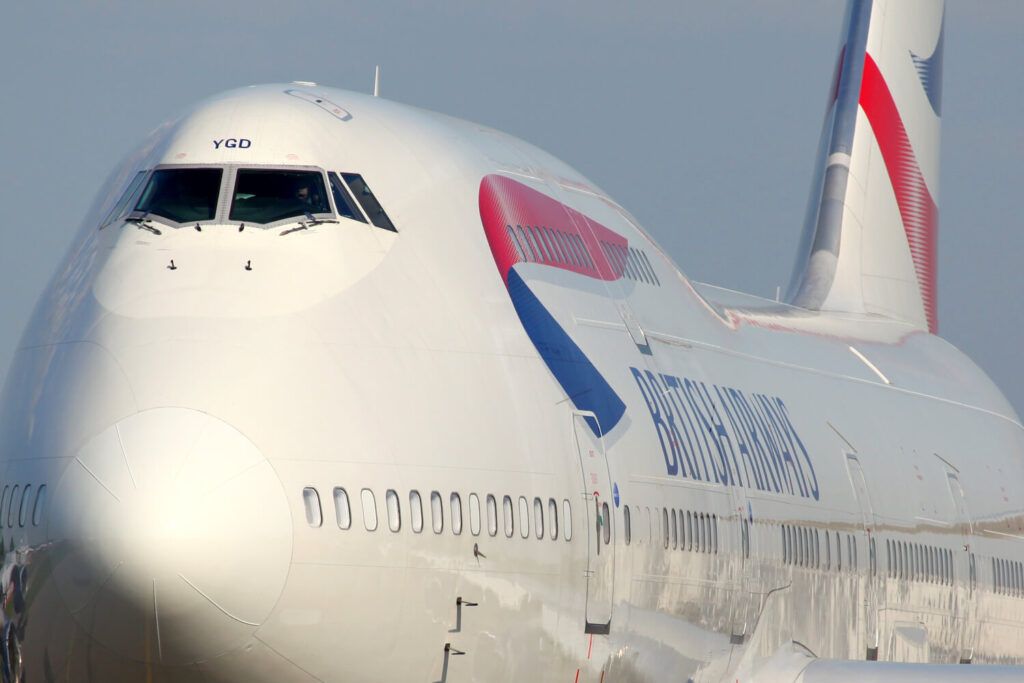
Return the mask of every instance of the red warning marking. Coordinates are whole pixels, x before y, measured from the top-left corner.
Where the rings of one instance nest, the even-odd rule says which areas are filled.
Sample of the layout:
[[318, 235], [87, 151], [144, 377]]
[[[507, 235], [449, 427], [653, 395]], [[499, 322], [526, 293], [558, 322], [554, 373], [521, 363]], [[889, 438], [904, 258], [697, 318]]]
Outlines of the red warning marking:
[[580, 670], [578, 667], [576, 674], [575, 682], [578, 683], [579, 680]]
[[587, 658], [590, 659], [591, 657], [592, 646], [593, 640], [593, 634], [590, 634], [588, 649], [588, 653]]
[[600, 679], [600, 683], [603, 683], [604, 673], [606, 673], [602, 670]]

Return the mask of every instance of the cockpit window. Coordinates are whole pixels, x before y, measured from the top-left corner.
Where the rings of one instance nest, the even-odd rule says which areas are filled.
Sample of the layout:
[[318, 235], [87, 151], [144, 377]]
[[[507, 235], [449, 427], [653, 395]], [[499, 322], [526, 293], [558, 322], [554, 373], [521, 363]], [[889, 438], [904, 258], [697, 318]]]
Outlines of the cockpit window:
[[139, 171], [132, 180], [116, 204], [114, 205], [100, 224], [101, 228], [126, 215], [130, 209], [131, 203], [137, 199], [142, 182], [146, 175], [147, 171]]
[[153, 173], [134, 211], [155, 216], [160, 216], [179, 223], [206, 221], [214, 219], [223, 171], [218, 168], [192, 168], [190, 169], [166, 169], [158, 170]]
[[268, 224], [288, 218], [309, 215], [331, 213], [322, 174], [315, 171], [296, 171], [257, 169], [239, 169], [237, 175], [229, 219], [235, 221]]
[[361, 175], [350, 173], [341, 174], [352, 193], [363, 209], [366, 215], [375, 226], [384, 229], [397, 232], [393, 224]]
[[366, 220], [352, 198], [349, 192], [335, 172], [330, 172], [329, 177], [332, 191], [339, 214], [345, 217], [365, 223]]

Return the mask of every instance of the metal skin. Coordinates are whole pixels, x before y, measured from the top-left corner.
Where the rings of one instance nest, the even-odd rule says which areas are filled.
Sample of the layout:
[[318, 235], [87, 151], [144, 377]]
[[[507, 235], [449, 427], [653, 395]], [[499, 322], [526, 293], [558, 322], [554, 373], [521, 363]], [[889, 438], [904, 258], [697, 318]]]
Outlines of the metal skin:
[[[993, 383], [961, 352], [915, 325], [874, 315], [825, 314], [692, 284], [619, 206], [572, 169], [536, 148], [491, 130], [360, 94], [301, 84], [250, 87], [216, 96], [158, 132], [112, 176], [33, 315], [0, 398], [0, 529], [4, 550], [4, 681], [477, 681], [858, 680], [871, 665], [876, 676], [1009, 680], [1020, 671], [979, 665], [1021, 665], [1024, 585], [1020, 585], [1024, 430]], [[364, 176], [398, 233], [353, 220], [263, 228], [224, 220], [181, 226], [101, 221], [137, 172], [161, 166], [313, 167]], [[557, 232], [518, 237], [510, 217], [540, 216]], [[629, 260], [599, 245], [604, 239], [638, 250]], [[894, 670], [867, 659], [931, 665]], [[422, 530], [410, 499], [420, 494]]]

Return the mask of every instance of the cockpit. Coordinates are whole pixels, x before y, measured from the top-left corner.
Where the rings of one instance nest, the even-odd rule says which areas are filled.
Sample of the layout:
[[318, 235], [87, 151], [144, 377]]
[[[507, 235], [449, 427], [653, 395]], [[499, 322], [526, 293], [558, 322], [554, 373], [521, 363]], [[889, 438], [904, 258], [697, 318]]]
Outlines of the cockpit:
[[381, 229], [398, 232], [361, 174], [308, 167], [261, 167], [229, 166], [162, 166], [139, 172], [100, 224], [101, 229], [120, 220], [146, 225], [156, 222], [172, 228], [210, 224], [228, 224], [268, 228], [297, 224], [307, 226], [347, 219], [369, 224]]

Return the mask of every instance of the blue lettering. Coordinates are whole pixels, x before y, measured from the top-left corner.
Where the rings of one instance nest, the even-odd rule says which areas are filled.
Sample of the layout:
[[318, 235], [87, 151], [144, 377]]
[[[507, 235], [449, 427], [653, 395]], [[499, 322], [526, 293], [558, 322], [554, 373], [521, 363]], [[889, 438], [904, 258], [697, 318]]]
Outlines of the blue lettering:
[[[812, 463], [807, 452], [790, 420], [785, 406], [781, 398], [774, 399], [780, 410], [780, 416], [785, 422], [788, 431], [794, 440], [808, 466], [813, 483], [809, 486], [811, 494], [815, 500], [819, 500], [819, 491], [818, 484]], [[800, 471], [801, 479], [804, 472]], [[798, 470], [800, 469], [798, 464]]]
[[818, 499], [820, 495], [817, 478], [810, 457], [790, 419], [782, 398], [759, 394], [745, 395], [741, 390], [706, 383], [630, 367], [631, 371], [651, 416], [663, 455], [667, 473], [694, 479]]
[[670, 459], [669, 448], [666, 447], [666, 436], [671, 442], [671, 435], [661, 416], [660, 411], [652, 398], [652, 391], [640, 371], [631, 367], [630, 369], [649, 409], [662, 450], [668, 474], [675, 475], [678, 471], [678, 460], [674, 448]]
[[793, 495], [793, 485], [788, 468], [785, 461], [792, 461], [792, 457], [786, 446], [786, 442], [777, 418], [767, 396], [758, 393], [755, 398], [763, 413], [766, 424], [772, 433], [771, 440], [774, 445], [773, 455], [777, 477], [787, 493]]

